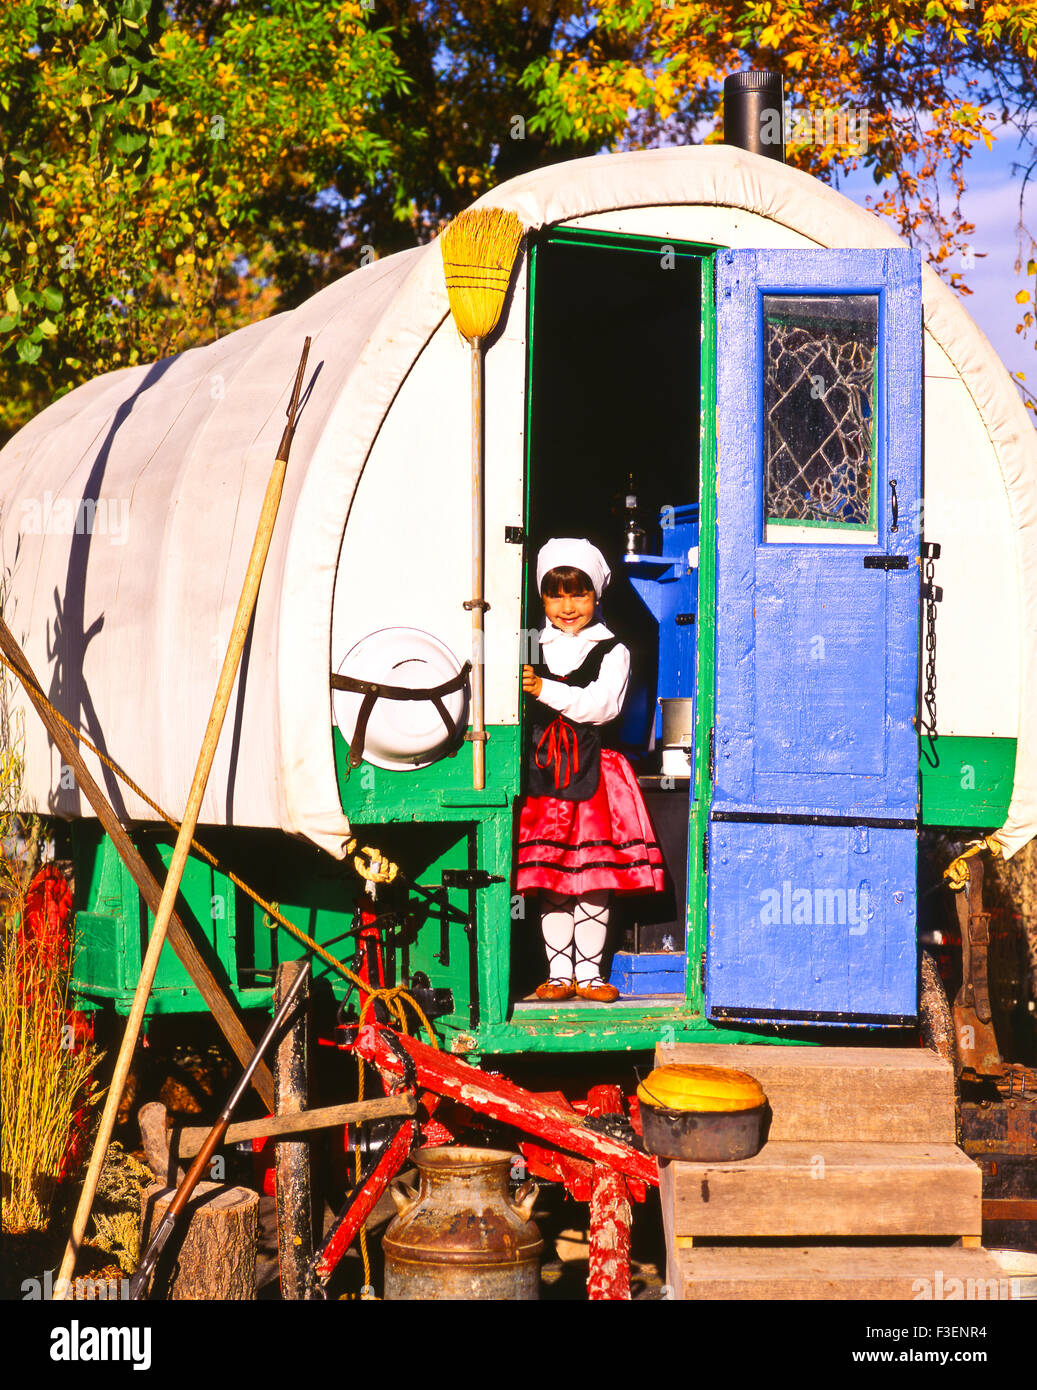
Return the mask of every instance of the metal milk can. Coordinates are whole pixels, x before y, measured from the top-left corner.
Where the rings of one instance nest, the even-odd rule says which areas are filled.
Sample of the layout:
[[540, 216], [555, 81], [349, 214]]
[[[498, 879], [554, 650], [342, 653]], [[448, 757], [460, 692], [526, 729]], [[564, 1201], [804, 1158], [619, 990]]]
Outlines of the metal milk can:
[[524, 1183], [512, 1203], [507, 1186], [514, 1156], [502, 1151], [455, 1146], [417, 1150], [411, 1157], [420, 1171], [420, 1189], [416, 1195], [397, 1178], [390, 1190], [399, 1211], [382, 1238], [385, 1261], [385, 1300], [536, 1300], [539, 1296], [539, 1258], [544, 1244], [530, 1218], [539, 1190], [535, 1182]]

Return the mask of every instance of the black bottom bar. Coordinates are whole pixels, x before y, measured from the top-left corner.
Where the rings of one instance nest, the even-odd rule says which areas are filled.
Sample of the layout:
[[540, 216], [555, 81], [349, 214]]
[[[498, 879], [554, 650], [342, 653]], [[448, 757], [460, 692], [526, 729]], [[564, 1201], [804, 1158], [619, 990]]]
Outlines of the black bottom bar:
[[871, 1025], [882, 1025], [890, 1027], [911, 1027], [917, 1024], [916, 1016], [861, 1014], [834, 1012], [820, 1012], [789, 1010], [766, 1010], [747, 1008], [738, 1009], [734, 1008], [717, 1007], [708, 1011], [709, 1020], [717, 1019], [746, 1022], [758, 1021], [763, 1022], [777, 1021], [789, 1023], [825, 1023]]
[[727, 822], [773, 824], [801, 824], [827, 826], [841, 826], [881, 828], [919, 829], [919, 819], [849, 816], [842, 816], [770, 812], [710, 811], [710, 822]]

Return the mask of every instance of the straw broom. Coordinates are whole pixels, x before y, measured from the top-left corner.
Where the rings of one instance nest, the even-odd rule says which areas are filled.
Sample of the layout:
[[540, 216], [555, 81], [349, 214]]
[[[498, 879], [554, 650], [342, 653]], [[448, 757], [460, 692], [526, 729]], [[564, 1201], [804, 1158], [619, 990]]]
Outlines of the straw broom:
[[472, 394], [472, 598], [463, 604], [472, 614], [472, 729], [466, 736], [473, 744], [473, 785], [476, 790], [485, 788], [484, 655], [484, 613], [488, 608], [484, 595], [484, 343], [497, 326], [523, 234], [523, 226], [515, 213], [496, 208], [466, 209], [447, 228], [440, 239], [451, 314], [459, 331], [471, 346]]

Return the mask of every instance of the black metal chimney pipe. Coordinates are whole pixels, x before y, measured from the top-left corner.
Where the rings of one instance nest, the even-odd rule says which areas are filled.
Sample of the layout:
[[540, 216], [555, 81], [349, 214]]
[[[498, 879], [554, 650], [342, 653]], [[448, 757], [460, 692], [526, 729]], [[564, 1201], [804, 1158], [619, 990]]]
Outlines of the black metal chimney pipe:
[[724, 143], [739, 147], [753, 153], [785, 162], [783, 80], [780, 73], [750, 70], [727, 76], [724, 83]]

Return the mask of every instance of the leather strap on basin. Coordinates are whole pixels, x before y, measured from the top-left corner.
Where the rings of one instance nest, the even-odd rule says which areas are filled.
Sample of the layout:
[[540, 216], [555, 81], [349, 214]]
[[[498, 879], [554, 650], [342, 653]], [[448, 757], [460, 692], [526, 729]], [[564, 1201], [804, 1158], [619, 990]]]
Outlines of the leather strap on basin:
[[364, 695], [350, 746], [347, 775], [362, 762], [367, 725], [376, 700], [382, 698], [415, 701], [431, 701], [441, 716], [448, 733], [452, 736], [457, 731], [442, 698], [466, 686], [472, 663], [467, 660], [458, 673], [438, 686], [418, 689], [368, 681], [332, 673], [330, 677], [331, 688]]

